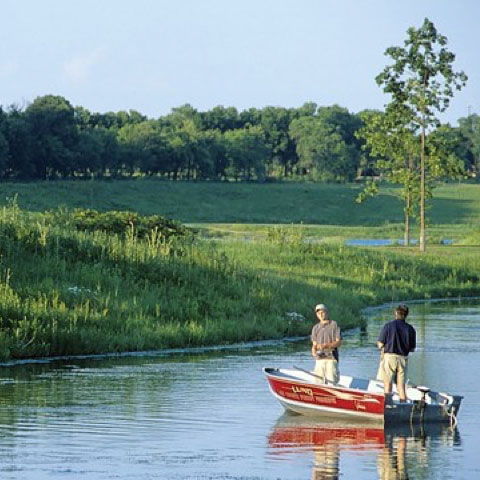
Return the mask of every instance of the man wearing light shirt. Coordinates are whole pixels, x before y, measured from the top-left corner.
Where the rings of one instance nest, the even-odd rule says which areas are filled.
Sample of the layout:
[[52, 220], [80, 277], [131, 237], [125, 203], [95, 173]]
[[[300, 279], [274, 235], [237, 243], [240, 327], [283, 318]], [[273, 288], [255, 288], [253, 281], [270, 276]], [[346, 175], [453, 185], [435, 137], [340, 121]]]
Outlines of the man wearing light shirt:
[[312, 349], [312, 356], [316, 359], [314, 373], [318, 376], [323, 378], [327, 382], [337, 383], [339, 379], [338, 358], [338, 348], [341, 343], [341, 333], [337, 323], [329, 318], [328, 309], [324, 304], [319, 304], [315, 306], [315, 311], [318, 322], [313, 328], [311, 333]]

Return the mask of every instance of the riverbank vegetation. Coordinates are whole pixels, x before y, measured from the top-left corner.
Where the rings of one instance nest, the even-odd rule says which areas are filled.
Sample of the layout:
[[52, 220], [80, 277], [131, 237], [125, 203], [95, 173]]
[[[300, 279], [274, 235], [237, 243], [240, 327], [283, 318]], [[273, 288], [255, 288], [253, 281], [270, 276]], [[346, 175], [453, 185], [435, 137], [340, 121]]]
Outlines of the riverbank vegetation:
[[[23, 210], [12, 200], [0, 213], [0, 356], [4, 359], [144, 350], [207, 345], [309, 334], [313, 321], [311, 307], [317, 301], [328, 303], [334, 316], [345, 329], [361, 324], [359, 313], [363, 307], [394, 300], [436, 297], [459, 297], [479, 294], [480, 255], [477, 247], [433, 246], [425, 257], [408, 248], [374, 250], [350, 248], [338, 243], [307, 242], [301, 227], [266, 227], [265, 234], [246, 240], [217, 241], [202, 237], [194, 231], [160, 217], [146, 218], [124, 213], [103, 214], [62, 209], [41, 213]], [[78, 217], [89, 217], [89, 229], [79, 224]], [[118, 219], [123, 219], [124, 231], [118, 230]], [[144, 225], [152, 226], [149, 232], [139, 233]], [[168, 231], [161, 228], [163, 222], [168, 225]]]

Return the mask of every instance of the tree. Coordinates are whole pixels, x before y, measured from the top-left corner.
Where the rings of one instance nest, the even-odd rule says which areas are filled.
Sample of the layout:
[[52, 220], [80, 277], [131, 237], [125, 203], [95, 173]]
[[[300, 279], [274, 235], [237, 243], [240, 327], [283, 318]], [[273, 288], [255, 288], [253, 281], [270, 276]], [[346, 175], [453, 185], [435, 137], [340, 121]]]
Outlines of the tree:
[[164, 158], [166, 154], [167, 144], [166, 136], [162, 134], [159, 123], [153, 120], [149, 120], [138, 123], [130, 123], [123, 126], [118, 132], [117, 138], [121, 148], [122, 164], [125, 169], [132, 175], [136, 169], [144, 172], [155, 173], [164, 171]]
[[[414, 198], [418, 190], [418, 185], [416, 171], [416, 158], [418, 158], [418, 146], [417, 137], [405, 120], [405, 109], [400, 105], [392, 104], [387, 107], [386, 112], [364, 112], [360, 115], [365, 125], [356, 132], [356, 136], [365, 141], [364, 149], [369, 151], [370, 156], [376, 159], [375, 168], [389, 182], [402, 185], [401, 196], [404, 202], [405, 225], [404, 234], [404, 245], [410, 245], [410, 219], [413, 213]], [[357, 198], [357, 202], [363, 202], [367, 197], [378, 194], [378, 179], [368, 180], [365, 189]]]
[[314, 102], [306, 102], [300, 107], [296, 109], [296, 114], [297, 112], [298, 117], [309, 116], [309, 117], [313, 117], [317, 111], [317, 104]]
[[7, 138], [7, 116], [0, 105], [0, 177], [5, 177], [8, 169], [9, 160], [9, 146]]
[[226, 107], [219, 105], [209, 111], [201, 113], [201, 115], [203, 126], [206, 130], [218, 130], [223, 133], [229, 130], [239, 128], [239, 115], [237, 109], [234, 107]]
[[462, 136], [467, 142], [467, 147], [470, 152], [469, 161], [467, 168], [469, 172], [472, 176], [478, 176], [480, 169], [480, 116], [476, 114], [472, 114], [464, 118], [460, 118], [458, 122], [460, 127], [458, 129]]
[[360, 127], [354, 134], [358, 141], [360, 156], [359, 167], [357, 173], [357, 179], [364, 178], [369, 182], [377, 176], [379, 171], [376, 165], [377, 161], [377, 157], [372, 154], [372, 151], [370, 146], [366, 144], [365, 138], [360, 133], [365, 126], [378, 115], [382, 116], [384, 112], [380, 110], [372, 109], [365, 109], [355, 114], [359, 121]]
[[453, 127], [447, 124], [441, 126], [431, 133], [430, 137], [430, 141], [435, 145], [437, 149], [442, 151], [445, 160], [449, 161], [452, 166], [450, 170], [453, 177], [455, 175], [464, 177], [475, 172], [475, 158], [473, 145], [465, 132], [460, 128]]
[[35, 151], [35, 163], [36, 175], [44, 179], [59, 174], [65, 176], [73, 173], [75, 166], [75, 151], [78, 140], [78, 132], [75, 120], [75, 113], [71, 104], [64, 98], [60, 96], [48, 95], [36, 98], [24, 111], [28, 122], [33, 144]]
[[240, 112], [239, 117], [239, 128], [246, 128], [259, 125], [261, 120], [261, 111], [253, 107], [250, 108], [250, 109]]
[[182, 128], [188, 121], [194, 124], [195, 128], [201, 128], [202, 124], [202, 118], [200, 113], [194, 107], [189, 104], [184, 104], [183, 106], [177, 107], [172, 108], [171, 113], [165, 118], [168, 124], [175, 128]]
[[355, 132], [362, 126], [362, 122], [360, 118], [352, 114], [345, 108], [341, 107], [338, 105], [331, 105], [333, 106], [319, 107], [317, 111], [317, 117], [330, 126], [335, 132], [339, 133], [345, 143], [352, 146], [358, 150], [360, 150], [360, 140], [356, 137]]
[[295, 140], [297, 153], [299, 160], [298, 165], [305, 173], [313, 178], [325, 180], [348, 181], [354, 179], [358, 165], [359, 157], [355, 147], [346, 143], [334, 125], [330, 124], [322, 118], [305, 116], [293, 121], [290, 126], [290, 135]]
[[112, 172], [118, 169], [121, 160], [119, 157], [119, 146], [116, 133], [103, 127], [97, 127], [79, 130], [79, 139], [77, 147], [77, 153], [78, 161], [75, 169], [85, 174], [98, 175], [102, 177], [109, 171]]
[[265, 134], [266, 144], [271, 153], [269, 164], [270, 169], [269, 174], [275, 174], [279, 168], [283, 176], [287, 177], [292, 170], [293, 166], [298, 160], [295, 149], [295, 144], [289, 133], [289, 129], [292, 118], [292, 112], [286, 108], [269, 106], [261, 110], [261, 117], [260, 124]]
[[265, 144], [265, 138], [263, 130], [259, 126], [249, 127], [250, 128], [232, 130], [225, 133], [226, 155], [230, 163], [229, 169], [235, 178], [243, 177], [247, 181], [251, 180], [254, 173], [257, 180], [263, 180], [265, 173], [265, 165], [269, 155], [269, 150]]
[[[226, 147], [224, 135], [218, 130], [208, 130], [203, 133], [203, 140], [209, 153], [209, 157], [211, 168], [211, 177], [218, 179], [226, 179], [226, 170], [228, 166], [228, 160], [226, 154]], [[210, 172], [204, 172], [208, 174]]]
[[35, 178], [34, 151], [32, 144], [32, 138], [30, 130], [30, 126], [23, 111], [16, 105], [11, 105], [8, 110], [6, 136], [8, 144], [8, 172], [11, 176], [23, 179], [30, 179]]
[[80, 106], [76, 106], [78, 107], [74, 107], [74, 115], [75, 121], [79, 130], [82, 131], [90, 128], [96, 126], [92, 124], [94, 118], [95, 118], [89, 110]]
[[[460, 90], [466, 83], [467, 77], [464, 72], [455, 72], [452, 66], [456, 56], [446, 48], [448, 38], [438, 33], [433, 23], [427, 17], [419, 30], [412, 27], [407, 30], [407, 38], [404, 43], [404, 47], [391, 47], [387, 49], [385, 54], [393, 60], [393, 64], [386, 67], [376, 78], [378, 85], [382, 87], [384, 92], [392, 96], [392, 106], [402, 106], [405, 113], [404, 120], [405, 126], [410, 125], [413, 130], [419, 130], [420, 152], [420, 251], [425, 252], [425, 219], [426, 179], [429, 169], [435, 167], [426, 163], [427, 137], [427, 131], [439, 126], [438, 114], [446, 110], [454, 93], [454, 89]], [[434, 156], [430, 156], [430, 160], [438, 161]]]

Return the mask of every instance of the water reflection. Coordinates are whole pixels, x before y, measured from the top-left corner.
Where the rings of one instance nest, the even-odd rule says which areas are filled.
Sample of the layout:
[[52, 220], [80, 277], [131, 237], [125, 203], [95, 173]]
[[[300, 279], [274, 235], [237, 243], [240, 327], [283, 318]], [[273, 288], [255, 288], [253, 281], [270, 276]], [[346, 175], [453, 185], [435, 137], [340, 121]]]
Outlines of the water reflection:
[[278, 420], [268, 437], [268, 447], [273, 455], [282, 455], [297, 454], [302, 451], [312, 452], [312, 480], [335, 480], [342, 476], [341, 457], [350, 454], [376, 457], [376, 461], [378, 478], [382, 480], [405, 480], [409, 478], [423, 478], [430, 466], [429, 458], [433, 451], [432, 444], [438, 454], [439, 446], [443, 448], [442, 454], [448, 455], [447, 451], [460, 444], [460, 436], [459, 431], [442, 424], [420, 425], [396, 425], [392, 426], [374, 425], [320, 420], [310, 417], [284, 413]]

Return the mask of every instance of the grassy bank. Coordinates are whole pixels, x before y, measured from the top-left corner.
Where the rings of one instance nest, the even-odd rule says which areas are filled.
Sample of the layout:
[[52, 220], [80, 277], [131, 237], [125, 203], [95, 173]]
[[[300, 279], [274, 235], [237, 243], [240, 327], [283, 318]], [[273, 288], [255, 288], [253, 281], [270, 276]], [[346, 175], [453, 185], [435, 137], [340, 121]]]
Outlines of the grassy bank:
[[[305, 224], [359, 227], [380, 227], [403, 223], [403, 208], [395, 194], [396, 188], [385, 188], [379, 196], [361, 204], [356, 204], [355, 199], [363, 186], [355, 184], [340, 185], [330, 184], [296, 183], [252, 184], [242, 183], [172, 182], [144, 178], [136, 180], [97, 181], [58, 181], [26, 183], [0, 183], [0, 200], [18, 194], [18, 202], [21, 208], [40, 212], [57, 207], [80, 208], [93, 208], [101, 211], [114, 210], [132, 210], [144, 215], [156, 214], [174, 218], [184, 223]], [[476, 184], [465, 184], [451, 183], [436, 189], [432, 206], [428, 213], [431, 225], [480, 225], [480, 186]]]
[[[424, 256], [418, 255], [416, 249], [361, 250], [334, 244], [307, 243], [302, 235], [284, 235], [274, 231], [251, 241], [220, 242], [180, 235], [174, 239], [147, 233], [142, 236], [128, 224], [124, 233], [107, 232], [104, 228], [79, 229], [74, 217], [66, 211], [44, 214], [24, 211], [12, 204], [0, 211], [0, 355], [2, 359], [196, 346], [307, 334], [312, 326], [312, 305], [319, 301], [328, 303], [334, 316], [344, 328], [360, 324], [359, 313], [363, 307], [397, 299], [479, 295], [480, 256], [478, 248], [434, 247]], [[291, 312], [303, 315], [305, 322], [292, 319]]]

